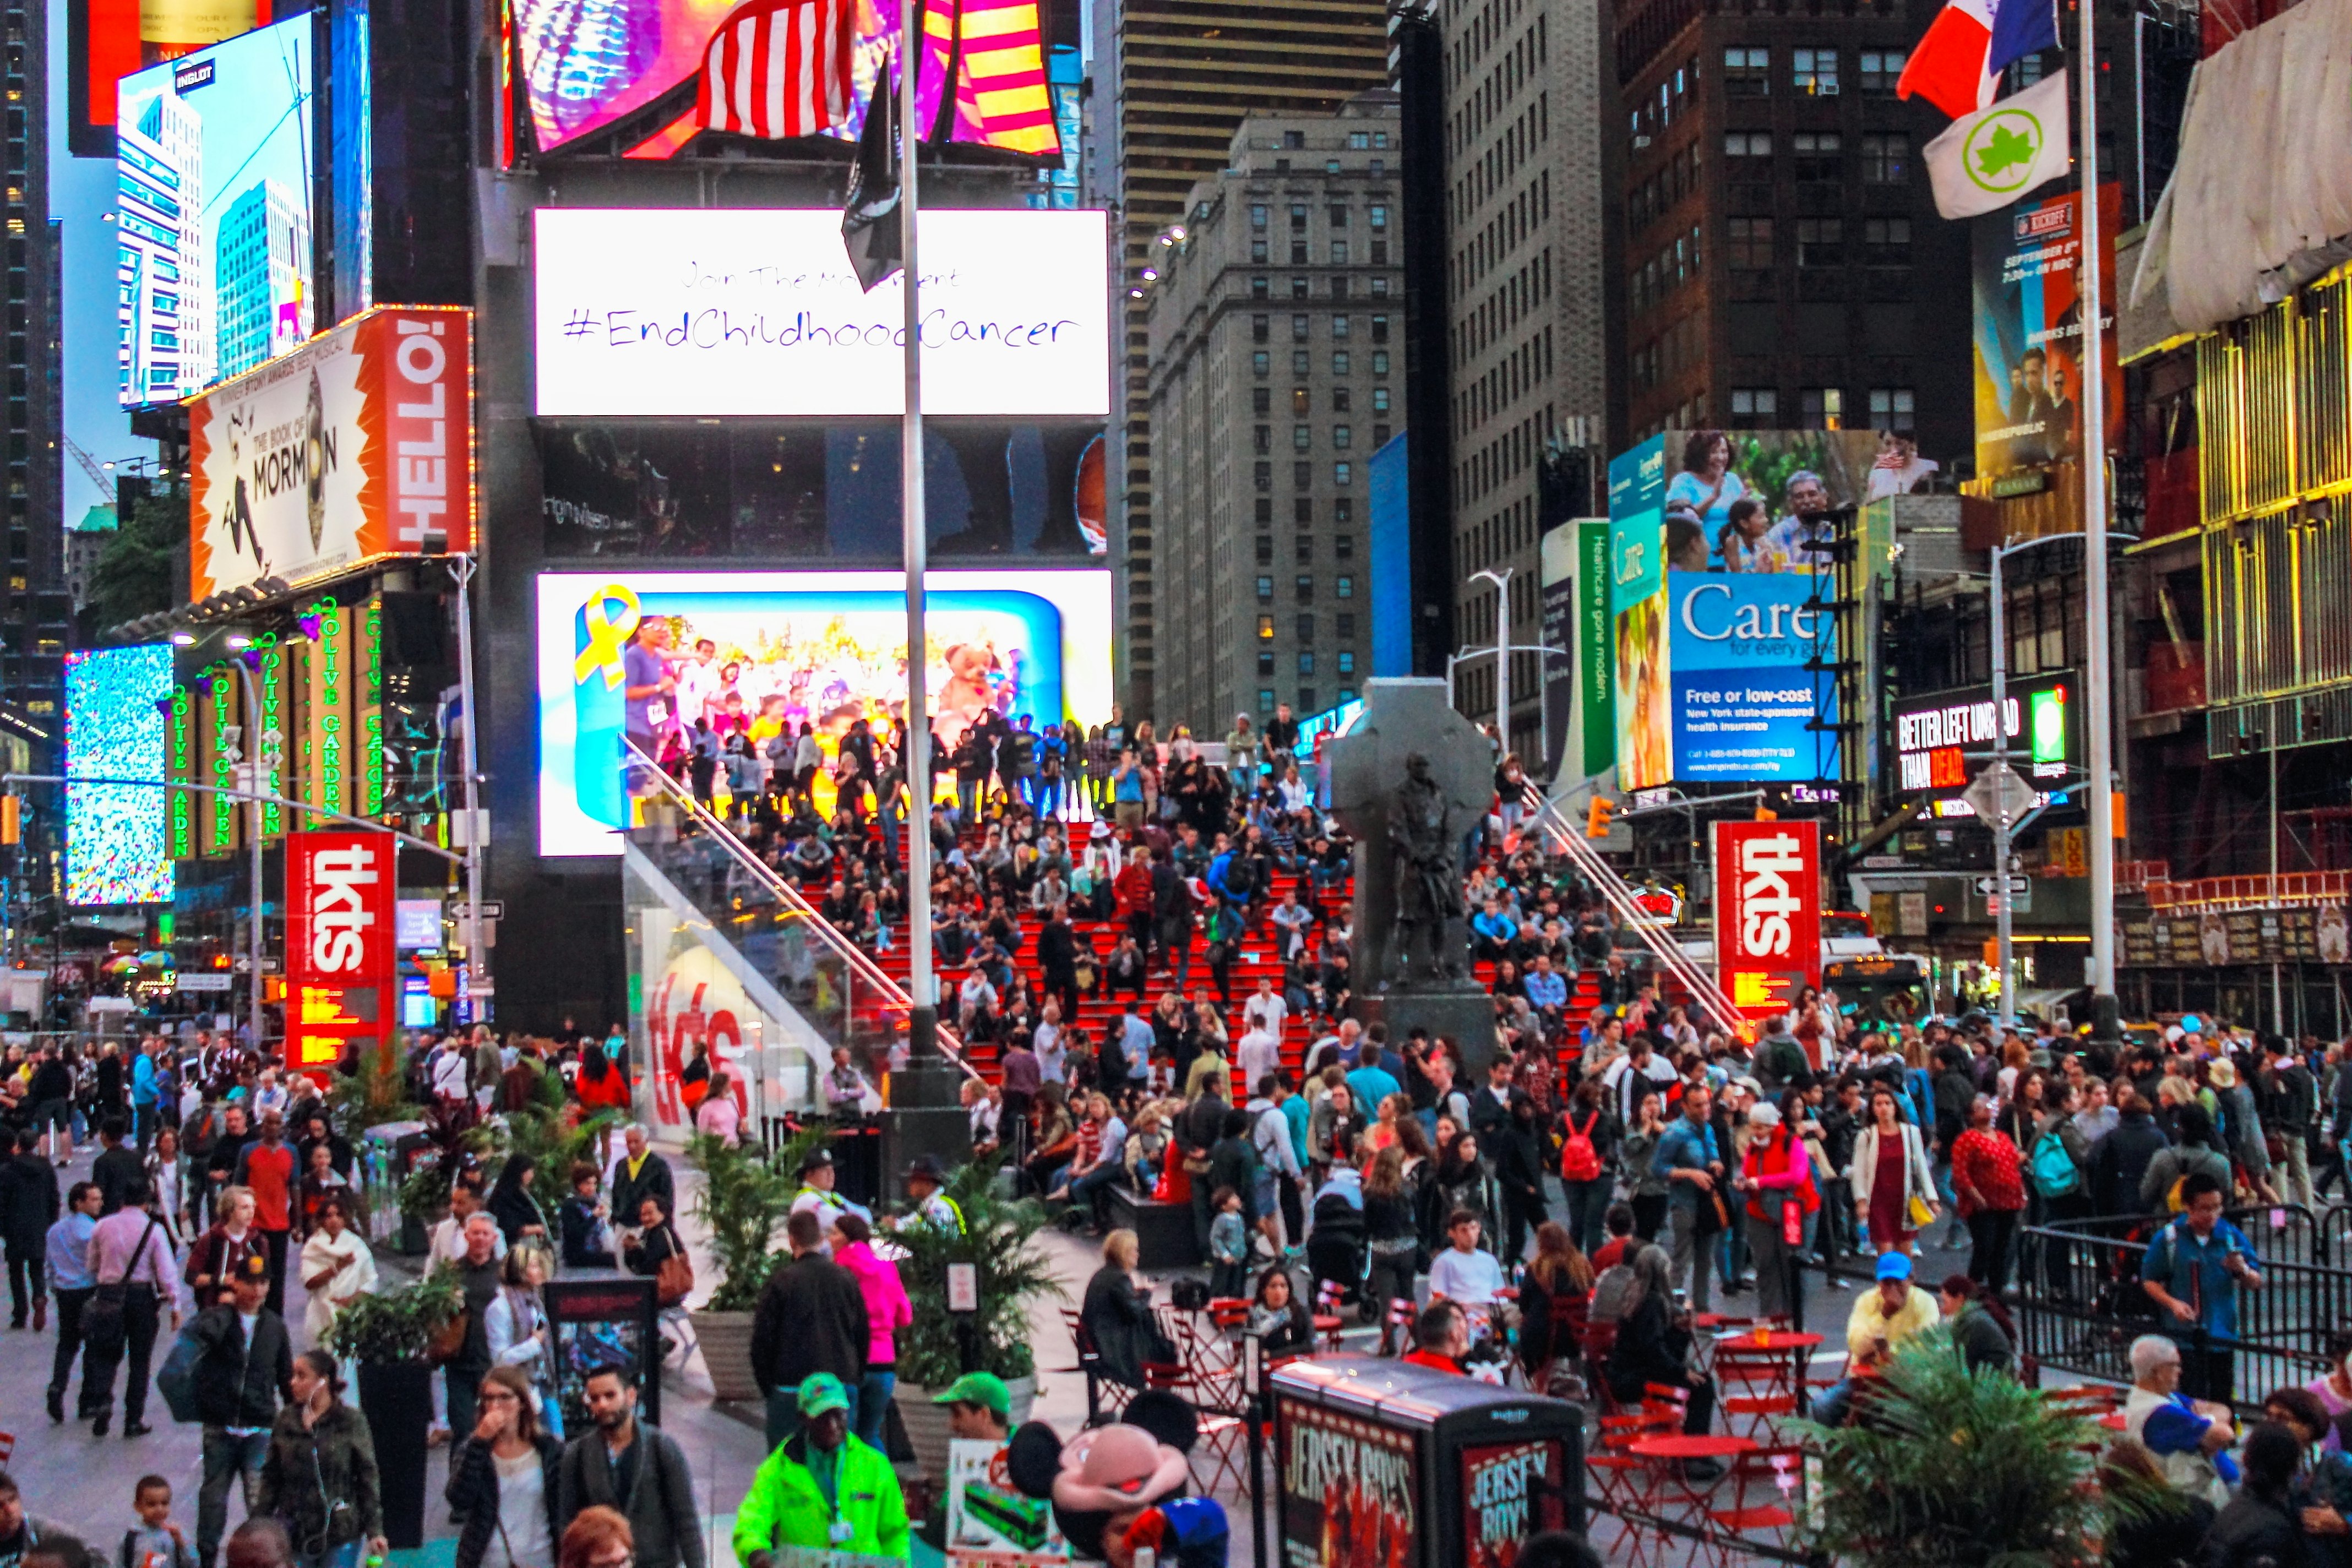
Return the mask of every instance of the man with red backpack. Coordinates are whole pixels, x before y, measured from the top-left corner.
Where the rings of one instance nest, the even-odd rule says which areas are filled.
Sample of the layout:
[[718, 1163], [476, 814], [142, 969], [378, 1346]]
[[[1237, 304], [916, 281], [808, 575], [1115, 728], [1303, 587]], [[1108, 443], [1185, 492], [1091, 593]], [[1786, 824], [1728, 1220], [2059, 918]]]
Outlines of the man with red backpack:
[[1579, 1084], [1555, 1128], [1561, 1150], [1559, 1171], [1566, 1203], [1564, 1223], [1575, 1246], [1588, 1256], [1601, 1244], [1603, 1219], [1613, 1188], [1608, 1164], [1616, 1142], [1614, 1126], [1603, 1107], [1601, 1084], [1592, 1079]]

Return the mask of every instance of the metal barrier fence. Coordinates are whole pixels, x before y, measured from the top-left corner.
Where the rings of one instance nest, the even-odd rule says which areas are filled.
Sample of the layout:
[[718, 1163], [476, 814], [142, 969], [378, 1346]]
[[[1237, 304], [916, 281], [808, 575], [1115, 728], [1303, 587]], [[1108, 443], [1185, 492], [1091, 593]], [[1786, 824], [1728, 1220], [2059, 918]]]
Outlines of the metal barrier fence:
[[[2170, 1217], [2153, 1215], [2071, 1222], [2027, 1228], [2021, 1236], [2016, 1317], [2021, 1351], [2044, 1365], [2111, 1381], [2130, 1382], [2129, 1344], [2139, 1336], [2183, 1327], [2154, 1305], [2138, 1284], [2152, 1237]], [[2287, 1223], [2272, 1230], [2267, 1210], [2238, 1210], [2229, 1217], [2249, 1235], [2261, 1263], [2262, 1287], [2239, 1289], [2236, 1300], [2237, 1340], [2224, 1348], [2234, 1351], [2233, 1399], [2251, 1407], [2274, 1388], [2303, 1383], [2327, 1365], [2324, 1351], [2328, 1334], [2352, 1319], [2352, 1269], [2328, 1263], [2326, 1232], [2307, 1210], [2289, 1209]], [[2208, 1348], [2200, 1331], [2186, 1338], [2189, 1349]], [[2284, 1246], [2265, 1247], [2264, 1236], [2281, 1237]]]

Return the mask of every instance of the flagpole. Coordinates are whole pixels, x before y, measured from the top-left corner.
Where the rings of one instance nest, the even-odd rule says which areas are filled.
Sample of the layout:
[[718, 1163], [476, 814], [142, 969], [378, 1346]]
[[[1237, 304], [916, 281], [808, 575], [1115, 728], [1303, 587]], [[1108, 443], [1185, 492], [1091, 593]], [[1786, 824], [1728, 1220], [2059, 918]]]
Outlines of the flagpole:
[[[902, 521], [907, 611], [907, 700], [902, 763], [907, 790], [908, 939], [909, 957], [909, 1064], [927, 1067], [935, 1052], [937, 1018], [929, 890], [932, 858], [928, 818], [932, 795], [930, 729], [927, 710], [928, 667], [925, 600], [927, 539], [923, 455], [918, 247], [918, 90], [921, 47], [921, 0], [900, 0], [899, 161], [903, 319]], [[877, 98], [887, 88], [887, 73], [877, 85]]]
[[2082, 175], [2078, 198], [2082, 331], [2083, 507], [2085, 558], [2085, 670], [2090, 837], [2092, 1007], [2095, 1037], [2111, 1040], [2117, 1036], [2115, 925], [2115, 855], [2111, 710], [2113, 702], [2106, 510], [2104, 360], [2100, 267], [2102, 246], [2096, 95], [2098, 74], [2094, 26], [2095, 0], [2079, 0], [2080, 150]]

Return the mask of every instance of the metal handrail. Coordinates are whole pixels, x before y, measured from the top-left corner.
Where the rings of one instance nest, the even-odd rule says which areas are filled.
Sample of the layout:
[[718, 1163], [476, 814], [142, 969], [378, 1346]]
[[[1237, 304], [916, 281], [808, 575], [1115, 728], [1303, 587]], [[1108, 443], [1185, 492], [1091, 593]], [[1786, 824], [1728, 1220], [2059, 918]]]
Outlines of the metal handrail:
[[1635, 901], [1632, 889], [1562, 815], [1557, 801], [1546, 799], [1533, 814], [1530, 821], [1545, 830], [1560, 850], [1596, 888], [1624, 924], [1629, 925], [1664, 967], [1727, 1029], [1741, 1034], [1750, 1026], [1712, 979], [1687, 957], [1671, 937], [1648, 921]]
[[[817, 910], [792, 883], [766, 863], [679, 782], [632, 742], [624, 738], [623, 746], [657, 783], [672, 803], [681, 807], [701, 831], [720, 846], [743, 870], [809, 927], [823, 946], [843, 961], [853, 973], [875, 988], [887, 1004], [911, 1012], [914, 1003], [909, 993]], [[960, 1037], [942, 1022], [936, 1030], [941, 1053], [968, 1078], [978, 1079], [982, 1076], [966, 1058]]]

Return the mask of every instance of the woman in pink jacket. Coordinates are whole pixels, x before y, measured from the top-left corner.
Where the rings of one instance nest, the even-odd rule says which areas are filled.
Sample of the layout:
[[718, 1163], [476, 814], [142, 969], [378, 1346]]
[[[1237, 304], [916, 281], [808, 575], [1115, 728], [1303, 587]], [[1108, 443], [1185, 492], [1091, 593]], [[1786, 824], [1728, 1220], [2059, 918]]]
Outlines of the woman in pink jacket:
[[835, 1261], [856, 1278], [866, 1307], [870, 1334], [866, 1363], [857, 1398], [857, 1436], [878, 1450], [883, 1448], [886, 1411], [895, 1387], [895, 1332], [912, 1324], [911, 1308], [896, 1263], [875, 1253], [870, 1245], [870, 1226], [856, 1214], [843, 1212], [833, 1218], [831, 1242]]

